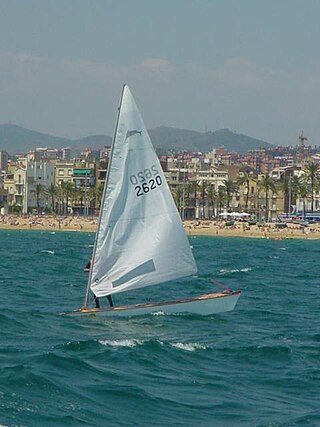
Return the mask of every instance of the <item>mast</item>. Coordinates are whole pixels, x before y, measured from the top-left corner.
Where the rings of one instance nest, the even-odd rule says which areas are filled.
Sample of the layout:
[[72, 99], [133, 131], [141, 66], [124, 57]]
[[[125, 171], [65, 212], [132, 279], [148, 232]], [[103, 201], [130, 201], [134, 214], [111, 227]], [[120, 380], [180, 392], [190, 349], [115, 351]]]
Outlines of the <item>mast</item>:
[[92, 256], [92, 258], [87, 285], [84, 298], [83, 306], [86, 307], [87, 305], [92, 275], [92, 270], [96, 252], [98, 233], [100, 227], [102, 212], [101, 206], [103, 206], [103, 202], [105, 197], [106, 190], [107, 188], [113, 155], [115, 140], [117, 133], [117, 131], [119, 120], [124, 91], [126, 84], [124, 84], [122, 90], [119, 108], [118, 106], [118, 111], [114, 133], [111, 150], [109, 163], [108, 164], [108, 168], [106, 177], [105, 182], [102, 198], [100, 203], [100, 207], [98, 223], [97, 228]]

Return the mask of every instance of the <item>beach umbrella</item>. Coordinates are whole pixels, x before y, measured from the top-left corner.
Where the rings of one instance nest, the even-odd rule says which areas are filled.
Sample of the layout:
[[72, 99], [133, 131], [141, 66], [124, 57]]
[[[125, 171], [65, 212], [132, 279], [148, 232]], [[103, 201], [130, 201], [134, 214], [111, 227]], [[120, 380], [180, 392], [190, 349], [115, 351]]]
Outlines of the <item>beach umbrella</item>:
[[223, 212], [219, 214], [219, 216], [224, 217], [231, 216], [231, 214], [227, 212]]

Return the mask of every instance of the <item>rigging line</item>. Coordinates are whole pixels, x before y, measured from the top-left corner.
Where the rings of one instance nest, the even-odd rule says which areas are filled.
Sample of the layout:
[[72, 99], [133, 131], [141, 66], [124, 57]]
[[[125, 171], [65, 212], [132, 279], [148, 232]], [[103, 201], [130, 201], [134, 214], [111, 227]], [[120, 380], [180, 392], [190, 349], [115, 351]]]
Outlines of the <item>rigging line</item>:
[[212, 278], [210, 278], [209, 281], [219, 287], [225, 290], [231, 291], [231, 288], [228, 287], [224, 285], [220, 282], [215, 280]]

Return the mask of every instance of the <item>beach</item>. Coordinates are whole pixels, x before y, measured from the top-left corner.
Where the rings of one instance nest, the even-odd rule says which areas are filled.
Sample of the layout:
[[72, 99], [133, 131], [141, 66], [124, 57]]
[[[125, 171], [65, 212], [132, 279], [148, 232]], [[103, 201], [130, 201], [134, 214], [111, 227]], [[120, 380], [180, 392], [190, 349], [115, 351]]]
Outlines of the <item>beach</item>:
[[[218, 236], [233, 237], [241, 237], [283, 239], [293, 238], [314, 239], [320, 239], [320, 224], [313, 224], [308, 226], [304, 226], [299, 224], [288, 223], [286, 228], [278, 228], [275, 223], [268, 223], [259, 225], [250, 225], [246, 222], [235, 221], [233, 225], [228, 226], [225, 221], [218, 220], [206, 221], [184, 221], [184, 225], [187, 235], [194, 235]], [[97, 217], [62, 216], [42, 215], [23, 216], [19, 215], [4, 215], [0, 217], [0, 229], [18, 229], [41, 230], [64, 231], [76, 231], [95, 232], [98, 220]]]
[[65, 217], [61, 216], [45, 215], [34, 215], [30, 216], [24, 215], [2, 215], [0, 218], [0, 229], [29, 229], [33, 230], [76, 231], [96, 231], [97, 223], [97, 217], [87, 217], [69, 216]]

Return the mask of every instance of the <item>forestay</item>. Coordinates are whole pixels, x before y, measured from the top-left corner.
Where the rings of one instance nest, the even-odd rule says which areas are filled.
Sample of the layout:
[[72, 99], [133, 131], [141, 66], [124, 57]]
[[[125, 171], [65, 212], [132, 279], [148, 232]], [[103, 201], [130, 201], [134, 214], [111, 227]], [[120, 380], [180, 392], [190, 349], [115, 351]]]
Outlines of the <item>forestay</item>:
[[101, 204], [101, 212], [92, 263], [92, 269], [89, 280], [92, 291], [99, 297], [127, 290], [156, 284], [194, 274], [197, 270], [195, 262], [177, 210], [158, 159], [138, 109], [128, 87], [124, 86], [112, 151], [106, 186]]

